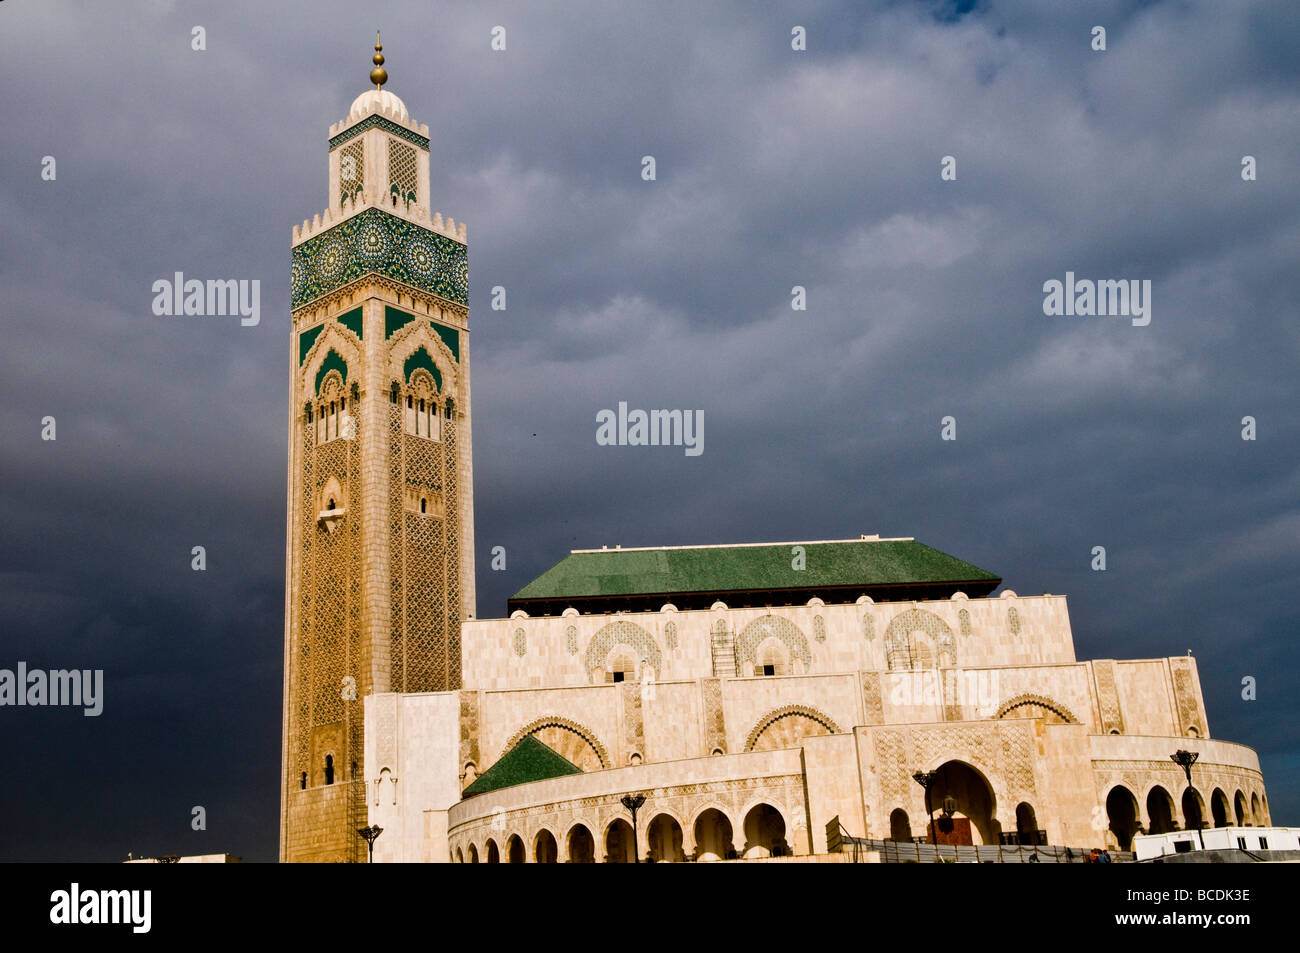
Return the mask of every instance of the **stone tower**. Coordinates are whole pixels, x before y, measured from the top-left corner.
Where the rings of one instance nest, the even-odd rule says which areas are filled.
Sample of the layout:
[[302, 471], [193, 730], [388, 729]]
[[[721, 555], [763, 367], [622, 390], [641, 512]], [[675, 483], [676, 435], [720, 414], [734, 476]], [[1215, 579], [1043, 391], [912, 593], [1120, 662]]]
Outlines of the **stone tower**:
[[367, 823], [363, 757], [363, 698], [370, 693], [447, 691], [461, 686], [460, 622], [474, 613], [472, 477], [466, 226], [430, 212], [428, 126], [414, 122], [400, 98], [382, 88], [387, 76], [377, 42], [370, 89], [355, 99], [346, 118], [329, 129], [329, 207], [292, 232], [285, 646], [280, 861], [362, 861], [366, 845], [355, 831]]

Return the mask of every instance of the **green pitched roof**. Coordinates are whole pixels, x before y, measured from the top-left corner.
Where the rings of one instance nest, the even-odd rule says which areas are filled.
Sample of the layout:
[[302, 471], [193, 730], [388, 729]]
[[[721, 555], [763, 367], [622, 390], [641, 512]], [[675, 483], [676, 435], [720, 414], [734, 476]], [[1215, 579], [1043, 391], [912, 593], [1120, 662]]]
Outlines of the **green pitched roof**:
[[462, 792], [462, 797], [468, 797], [528, 782], [582, 773], [580, 768], [531, 735], [526, 735], [512, 748]]
[[[561, 600], [649, 594], [774, 590], [859, 586], [863, 588], [967, 582], [1001, 582], [998, 576], [912, 539], [863, 539], [847, 541], [575, 551], [512, 596], [511, 600]], [[795, 546], [804, 548], [804, 569], [794, 569]]]

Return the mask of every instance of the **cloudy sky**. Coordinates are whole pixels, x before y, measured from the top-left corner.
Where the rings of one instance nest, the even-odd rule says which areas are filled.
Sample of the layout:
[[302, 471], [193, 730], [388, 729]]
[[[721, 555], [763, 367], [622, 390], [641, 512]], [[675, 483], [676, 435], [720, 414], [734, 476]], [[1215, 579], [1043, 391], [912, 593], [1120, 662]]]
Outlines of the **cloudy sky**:
[[[1300, 824], [1300, 754], [1294, 729], [1300, 520], [1295, 384], [1300, 356], [1300, 202], [1295, 161], [1300, 152], [1300, 7], [1292, 3], [1021, 0], [761, 3], [179, 2], [91, 3], [9, 0], [0, 7], [0, 63], [6, 143], [0, 167], [0, 606], [0, 667], [104, 669], [105, 711], [0, 708], [2, 860], [120, 860], [128, 854], [227, 852], [274, 860], [278, 819], [290, 227], [326, 207], [327, 130], [366, 87], [375, 27], [383, 27], [390, 87], [431, 131], [433, 207], [469, 225], [479, 616], [503, 616], [507, 597], [573, 548], [909, 535], [998, 573], [1020, 594], [1067, 593], [1079, 657], [1197, 656], [1213, 735], [1258, 749], [1276, 822]], [[595, 413], [618, 405], [703, 410], [705, 452], [596, 445]], [[261, 281], [261, 321], [153, 315], [151, 284], [173, 274]], [[1043, 283], [1066, 275], [1151, 281], [1151, 321], [1044, 315]], [[207, 832], [190, 830], [192, 806], [206, 807]], [[191, 571], [192, 546], [206, 547], [208, 571]], [[507, 547], [506, 572], [487, 565], [495, 545]], [[1092, 547], [1106, 547], [1107, 571], [1091, 571]], [[506, 27], [506, 52], [489, 49], [495, 25]], [[795, 25], [807, 28], [807, 51], [790, 49]], [[507, 310], [489, 307], [495, 285], [507, 288]], [[1242, 157], [1255, 157], [1257, 181], [1242, 181]], [[807, 310], [791, 309], [793, 286], [806, 287]], [[955, 417], [957, 440], [940, 440], [943, 417]], [[1106, 27], [1106, 51], [1091, 49], [1093, 26]], [[957, 179], [941, 181], [940, 161], [955, 157]], [[1257, 440], [1242, 440], [1242, 417], [1256, 418]], [[640, 177], [645, 155], [656, 158], [656, 181]], [[44, 417], [55, 417], [57, 440], [41, 440]], [[1257, 700], [1242, 700], [1245, 677], [1257, 678]], [[204, 27], [206, 50], [191, 49], [192, 27]]]

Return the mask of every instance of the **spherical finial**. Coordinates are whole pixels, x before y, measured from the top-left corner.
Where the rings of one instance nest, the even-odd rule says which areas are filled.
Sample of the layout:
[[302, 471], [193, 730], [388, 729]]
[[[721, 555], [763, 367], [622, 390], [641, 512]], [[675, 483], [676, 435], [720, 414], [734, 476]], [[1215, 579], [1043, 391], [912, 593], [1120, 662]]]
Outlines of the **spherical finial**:
[[387, 81], [388, 77], [387, 71], [383, 69], [383, 64], [385, 59], [382, 53], [382, 48], [379, 31], [377, 29], [377, 38], [375, 48], [375, 55], [371, 58], [376, 67], [370, 72], [370, 81], [376, 84], [377, 89], [382, 89], [382, 85]]

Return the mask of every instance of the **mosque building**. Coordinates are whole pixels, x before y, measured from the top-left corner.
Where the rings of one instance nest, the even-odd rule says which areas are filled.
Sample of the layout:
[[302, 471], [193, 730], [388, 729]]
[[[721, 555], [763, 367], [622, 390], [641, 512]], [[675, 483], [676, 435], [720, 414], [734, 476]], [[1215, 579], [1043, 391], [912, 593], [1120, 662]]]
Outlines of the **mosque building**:
[[[475, 619], [472, 427], [466, 227], [431, 206], [429, 160], [437, 139], [390, 90], [377, 41], [370, 88], [329, 131], [329, 205], [292, 234], [285, 643], [280, 860], [364, 862], [371, 828], [374, 862], [587, 862], [827, 859], [835, 842], [828, 823], [865, 839], [973, 844], [1050, 844], [1130, 850], [1134, 834], [1269, 823], [1268, 803], [1255, 751], [1211, 736], [1194, 658], [1077, 659], [1064, 595], [1019, 596], [993, 574], [908, 537], [574, 551], [511, 597], [506, 619]], [[1189, 787], [1175, 751], [1197, 754]]]

